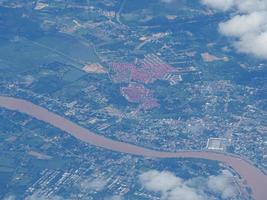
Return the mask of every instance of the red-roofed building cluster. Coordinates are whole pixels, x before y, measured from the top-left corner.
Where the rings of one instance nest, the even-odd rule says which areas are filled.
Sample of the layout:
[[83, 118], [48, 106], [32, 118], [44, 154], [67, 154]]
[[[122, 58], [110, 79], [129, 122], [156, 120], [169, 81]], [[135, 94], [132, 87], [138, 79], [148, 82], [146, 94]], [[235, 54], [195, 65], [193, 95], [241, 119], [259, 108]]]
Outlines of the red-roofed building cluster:
[[149, 54], [144, 57], [144, 59], [139, 59], [135, 64], [129, 63], [112, 63], [110, 66], [110, 75], [113, 82], [118, 83], [129, 83], [128, 87], [121, 87], [121, 94], [130, 102], [139, 103], [144, 110], [153, 109], [151, 108], [159, 107], [159, 103], [153, 96], [152, 92], [144, 86], [145, 84], [152, 83], [157, 80], [163, 80], [167, 77], [172, 73], [179, 72], [175, 68], [167, 64], [159, 58], [154, 54]]

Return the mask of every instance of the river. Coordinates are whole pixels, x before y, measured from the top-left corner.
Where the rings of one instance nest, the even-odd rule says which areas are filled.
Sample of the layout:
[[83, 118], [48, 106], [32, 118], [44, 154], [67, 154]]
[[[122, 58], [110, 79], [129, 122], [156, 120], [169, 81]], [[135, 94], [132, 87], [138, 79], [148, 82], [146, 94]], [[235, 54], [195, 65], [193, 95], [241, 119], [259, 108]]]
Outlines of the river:
[[233, 156], [220, 153], [204, 151], [203, 152], [191, 151], [168, 152], [158, 151], [145, 148], [123, 142], [116, 141], [96, 134], [91, 131], [80, 126], [60, 116], [30, 102], [25, 100], [10, 97], [0, 96], [0, 107], [24, 113], [37, 119], [45, 122], [66, 132], [70, 134], [76, 138], [85, 142], [89, 144], [105, 148], [113, 151], [131, 154], [141, 156], [147, 157], [164, 158], [199, 158], [213, 160], [217, 161], [222, 162], [233, 168], [242, 178], [246, 180], [248, 185], [252, 190], [252, 195], [255, 200], [267, 200], [267, 176], [261, 171], [249, 162], [236, 156]]

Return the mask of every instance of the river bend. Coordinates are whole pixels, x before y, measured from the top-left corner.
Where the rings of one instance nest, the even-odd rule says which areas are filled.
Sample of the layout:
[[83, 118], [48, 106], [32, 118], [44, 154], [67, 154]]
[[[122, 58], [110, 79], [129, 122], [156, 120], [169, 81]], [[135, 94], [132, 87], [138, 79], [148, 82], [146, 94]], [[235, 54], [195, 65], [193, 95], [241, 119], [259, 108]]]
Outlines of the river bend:
[[190, 151], [182, 152], [183, 151], [175, 152], [171, 152], [157, 151], [123, 142], [117, 141], [101, 136], [70, 121], [60, 116], [32, 103], [25, 100], [10, 97], [0, 96], [0, 107], [24, 113], [39, 120], [43, 121], [68, 133], [76, 138], [85, 142], [89, 144], [93, 145], [114, 151], [147, 157], [164, 158], [197, 158], [213, 160], [217, 161], [222, 162], [233, 168], [240, 176], [246, 180], [248, 185], [252, 190], [252, 195], [255, 200], [267, 200], [267, 176], [261, 171], [249, 162], [238, 157], [233, 156], [219, 153], [203, 151], [203, 152]]

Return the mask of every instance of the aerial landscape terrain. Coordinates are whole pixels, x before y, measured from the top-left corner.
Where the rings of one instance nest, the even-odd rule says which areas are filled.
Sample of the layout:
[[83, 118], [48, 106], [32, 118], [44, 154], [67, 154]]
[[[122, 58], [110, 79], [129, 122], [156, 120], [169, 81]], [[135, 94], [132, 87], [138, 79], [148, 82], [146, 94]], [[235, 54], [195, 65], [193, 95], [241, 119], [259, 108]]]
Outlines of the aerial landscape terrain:
[[267, 0], [80, 0], [0, 0], [0, 200], [267, 200]]

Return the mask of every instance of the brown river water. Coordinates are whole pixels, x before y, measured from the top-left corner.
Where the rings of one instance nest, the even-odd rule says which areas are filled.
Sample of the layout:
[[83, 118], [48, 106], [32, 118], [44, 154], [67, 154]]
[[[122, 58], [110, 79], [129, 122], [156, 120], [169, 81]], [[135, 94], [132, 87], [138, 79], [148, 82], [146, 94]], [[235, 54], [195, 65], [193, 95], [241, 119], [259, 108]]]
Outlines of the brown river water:
[[231, 167], [246, 181], [248, 185], [252, 190], [252, 195], [255, 200], [267, 200], [267, 176], [261, 171], [249, 162], [236, 156], [213, 152], [203, 151], [192, 151], [166, 152], [153, 150], [141, 147], [123, 142], [116, 141], [96, 134], [60, 116], [30, 102], [24, 100], [8, 97], [0, 96], [0, 107], [21, 112], [54, 126], [70, 134], [76, 138], [85, 142], [89, 144], [93, 145], [114, 151], [147, 157], [162, 158], [197, 158], [213, 160], [221, 162]]

